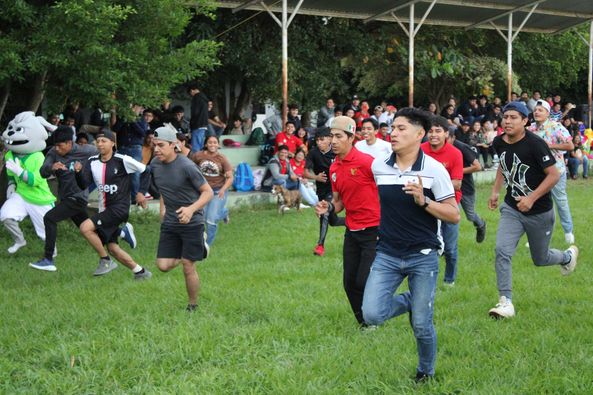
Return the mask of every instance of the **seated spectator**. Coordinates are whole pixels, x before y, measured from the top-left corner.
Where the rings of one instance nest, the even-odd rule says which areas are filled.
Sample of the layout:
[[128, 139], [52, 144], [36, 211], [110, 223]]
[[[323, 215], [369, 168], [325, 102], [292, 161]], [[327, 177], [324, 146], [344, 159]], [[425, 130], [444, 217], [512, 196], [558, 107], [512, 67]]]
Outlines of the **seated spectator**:
[[299, 149], [299, 150], [303, 150], [306, 154], [308, 152], [309, 148], [309, 134], [305, 128], [302, 128], [297, 131], [297, 135], [296, 135], [302, 143], [302, 144]]
[[299, 184], [298, 177], [293, 170], [289, 160], [289, 147], [285, 145], [280, 145], [278, 148], [277, 154], [272, 157], [268, 163], [262, 184], [263, 187], [269, 190], [274, 185], [281, 185], [290, 190], [295, 190], [299, 188]]
[[555, 103], [554, 103], [550, 111], [549, 119], [553, 121], [560, 122], [562, 118], [563, 115], [561, 107], [561, 103], [557, 102]]
[[470, 126], [471, 126], [469, 122], [465, 120], [463, 120], [460, 125], [457, 129], [455, 133], [456, 137], [456, 139], [468, 145], [470, 145]]
[[458, 114], [462, 116], [464, 120], [465, 120], [471, 123], [478, 117], [478, 110], [477, 97], [473, 95], [468, 97], [467, 101], [462, 104], [458, 110]]
[[450, 126], [458, 126], [459, 124], [459, 120], [455, 111], [455, 107], [453, 105], [449, 104], [447, 105], [446, 105], [441, 113], [442, 116], [446, 119]]
[[221, 136], [226, 127], [226, 123], [222, 122], [213, 108], [213, 101], [209, 99], [208, 104], [208, 130], [210, 135], [216, 134], [216, 136]]
[[228, 134], [231, 135], [243, 135], [244, 133], [242, 122], [242, 119], [239, 117], [235, 117], [233, 120], [233, 125], [232, 129], [229, 130]]
[[334, 116], [335, 109], [335, 105], [333, 100], [332, 98], [328, 98], [325, 106], [321, 107], [317, 115], [317, 127], [323, 127], [328, 121], [328, 120]]
[[485, 118], [492, 117], [493, 113], [492, 105], [488, 102], [488, 99], [486, 95], [481, 95], [480, 94], [479, 101], [476, 113], [477, 118], [483, 119]]
[[[294, 157], [290, 160], [290, 164], [293, 170], [297, 176], [299, 180], [299, 190], [304, 200], [311, 205], [317, 204], [318, 198], [314, 189], [312, 185], [309, 185], [308, 181], [305, 177], [306, 155], [303, 150], [299, 149], [296, 153]], [[301, 208], [309, 207], [308, 206], [302, 205]]]
[[153, 143], [154, 135], [154, 131], [151, 131], [146, 134], [142, 147], [142, 162], [143, 164], [148, 165], [152, 159], [154, 154], [154, 147]]
[[428, 106], [427, 107], [427, 111], [434, 115], [437, 115], [437, 105], [433, 102], [429, 102]]
[[295, 131], [299, 130], [302, 126], [301, 121], [299, 114], [299, 109], [297, 105], [295, 104], [291, 104], [288, 108], [287, 121], [292, 121], [295, 127]]
[[327, 127], [329, 127], [334, 118], [338, 116], [342, 116], [343, 115], [343, 111], [341, 106], [336, 106], [333, 116], [330, 117], [327, 121], [324, 126]]
[[288, 120], [285, 126], [285, 130], [277, 135], [275, 143], [276, 152], [278, 152], [280, 146], [286, 146], [289, 151], [289, 157], [293, 157], [297, 150], [299, 148], [303, 146], [303, 141], [294, 135], [296, 128], [294, 121]]
[[582, 163], [582, 175], [584, 179], [588, 179], [588, 158], [586, 153], [584, 150], [582, 142], [581, 136], [578, 132], [573, 138], [574, 149], [568, 153], [568, 167], [570, 175], [573, 180], [578, 178], [578, 168]]
[[468, 134], [468, 145], [477, 149], [478, 139], [479, 134], [481, 130], [481, 121], [477, 120], [475, 120], [475, 121], [471, 123], [471, 127]]
[[344, 115], [353, 119], [355, 119], [355, 113], [353, 109], [351, 108], [347, 108], [344, 113]]
[[[492, 123], [488, 120], [481, 120], [483, 122], [475, 121], [474, 126], [480, 122], [481, 129], [476, 133], [476, 141], [475, 146], [482, 157], [484, 168], [488, 168], [493, 167], [488, 163], [489, 154], [493, 153], [492, 150], [491, 144], [495, 136], [495, 132], [492, 128]], [[471, 133], [470, 136], [471, 139]]]
[[379, 124], [384, 123], [386, 123], [389, 127], [389, 133], [391, 133], [391, 126], [393, 122], [395, 114], [397, 110], [395, 106], [391, 105], [387, 105], [386, 107], [386, 111], [380, 116], [379, 120]]
[[181, 133], [189, 133], [189, 121], [186, 120], [184, 116], [184, 108], [179, 105], [172, 107], [171, 111], [173, 114], [173, 118], [171, 124]]
[[194, 153], [191, 148], [190, 140], [186, 134], [182, 133], [178, 133], [176, 134], [177, 140], [177, 151], [178, 151], [180, 155], [188, 157], [191, 160]]

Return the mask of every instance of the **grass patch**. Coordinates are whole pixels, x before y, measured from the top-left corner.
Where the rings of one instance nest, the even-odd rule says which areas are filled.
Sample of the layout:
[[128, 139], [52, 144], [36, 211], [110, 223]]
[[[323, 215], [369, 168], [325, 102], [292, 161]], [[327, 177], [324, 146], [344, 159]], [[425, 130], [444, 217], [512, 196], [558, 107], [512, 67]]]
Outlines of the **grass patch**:
[[[400, 316], [373, 333], [360, 333], [341, 286], [343, 228], [330, 228], [323, 259], [312, 255], [319, 225], [311, 209], [279, 216], [274, 208], [233, 211], [230, 225], [221, 224], [211, 257], [198, 266], [203, 288], [198, 312], [190, 316], [184, 311], [186, 297], [181, 269], [163, 275], [154, 265], [159, 226], [155, 215], [135, 214], [132, 218], [140, 245], [131, 256], [154, 272], [153, 280], [134, 283], [131, 272], [123, 267], [102, 278], [91, 277], [98, 259], [70, 222], [59, 224], [57, 273], [43, 273], [27, 268], [27, 264], [42, 257], [43, 246], [26, 220], [24, 226], [29, 244], [12, 257], [5, 252], [11, 241], [5, 229], [0, 230], [1, 282], [0, 393], [140, 393], [255, 393], [310, 394], [411, 393], [587, 393], [593, 393], [593, 332], [590, 230], [591, 181], [569, 182], [569, 196], [581, 258], [575, 274], [563, 279], [557, 267], [535, 268], [522, 239], [513, 263], [515, 319], [497, 322], [489, 319], [487, 312], [497, 301], [494, 267], [495, 234], [499, 215], [486, 209], [489, 187], [478, 188], [477, 210], [488, 222], [488, 235], [483, 245], [476, 245], [474, 227], [464, 218], [461, 225], [458, 280], [452, 290], [438, 285], [435, 320], [438, 336], [437, 379], [428, 385], [416, 386], [411, 379], [417, 362], [415, 343], [407, 318]], [[558, 220], [551, 245], [565, 249], [562, 230]]]

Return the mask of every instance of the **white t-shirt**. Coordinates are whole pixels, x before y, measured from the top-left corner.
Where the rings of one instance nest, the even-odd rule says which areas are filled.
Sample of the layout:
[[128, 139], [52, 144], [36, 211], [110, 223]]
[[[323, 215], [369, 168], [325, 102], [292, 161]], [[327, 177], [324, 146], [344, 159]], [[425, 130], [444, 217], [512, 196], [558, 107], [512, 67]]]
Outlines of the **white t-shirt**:
[[375, 143], [373, 145], [369, 145], [366, 140], [359, 141], [355, 145], [356, 149], [362, 152], [370, 155], [374, 158], [384, 158], [392, 154], [392, 148], [391, 143], [385, 141], [380, 139], [376, 139]]

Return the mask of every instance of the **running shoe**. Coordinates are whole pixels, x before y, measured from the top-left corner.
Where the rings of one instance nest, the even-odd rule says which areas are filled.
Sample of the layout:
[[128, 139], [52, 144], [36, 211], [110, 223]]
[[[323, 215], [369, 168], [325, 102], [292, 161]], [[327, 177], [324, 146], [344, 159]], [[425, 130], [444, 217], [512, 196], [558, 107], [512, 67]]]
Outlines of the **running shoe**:
[[132, 249], [135, 249], [137, 246], [137, 241], [132, 224], [130, 223], [126, 223], [122, 229], [123, 236], [122, 238], [129, 244]]
[[313, 254], [319, 256], [323, 256], [324, 254], [324, 246], [320, 244], [316, 246], [313, 252]]
[[482, 226], [477, 228], [476, 231], [476, 239], [477, 243], [481, 243], [485, 240], [486, 232], [486, 222], [484, 222]]
[[566, 276], [567, 275], [571, 274], [575, 269], [576, 268], [579, 251], [578, 247], [574, 245], [572, 245], [565, 251], [570, 254], [571, 258], [569, 262], [569, 263], [560, 266], [561, 272], [561, 274]]
[[32, 263], [29, 263], [29, 266], [35, 269], [52, 272], [58, 271], [55, 265], [53, 260], [48, 259], [44, 257], [36, 262]]
[[23, 240], [22, 242], [16, 242], [11, 246], [7, 249], [7, 250], [9, 254], [13, 254], [17, 252], [20, 248], [24, 247], [27, 243], [27, 242]]
[[205, 233], [203, 233], [203, 239], [204, 245], [203, 258], [204, 260], [208, 258], [210, 252], [210, 248], [209, 245], [206, 240], [207, 240], [207, 234]]
[[134, 273], [134, 280], [146, 280], [151, 278], [152, 277], [152, 273], [148, 270], [149, 269], [143, 268], [143, 270], [137, 273]]
[[116, 269], [117, 268], [117, 264], [116, 264], [110, 259], [103, 259], [101, 258], [97, 267], [93, 275], [95, 276], [99, 276], [104, 275]]
[[515, 316], [515, 310], [513, 305], [510, 299], [506, 298], [505, 296], [501, 296], [499, 300], [495, 307], [489, 310], [489, 315], [494, 318], [498, 319], [503, 318], [511, 318]]

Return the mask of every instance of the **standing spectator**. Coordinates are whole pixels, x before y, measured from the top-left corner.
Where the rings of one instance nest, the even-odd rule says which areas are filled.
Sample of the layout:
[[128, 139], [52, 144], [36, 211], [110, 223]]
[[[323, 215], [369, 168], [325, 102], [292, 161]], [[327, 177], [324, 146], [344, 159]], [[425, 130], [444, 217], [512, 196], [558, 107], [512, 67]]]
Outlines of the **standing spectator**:
[[363, 101], [361, 104], [360, 109], [361, 107], [360, 111], [355, 114], [355, 120], [357, 124], [357, 126], [359, 129], [362, 125], [362, 121], [370, 117], [369, 109], [369, 105], [367, 101]]
[[[384, 160], [374, 159], [372, 170], [378, 185], [381, 214], [377, 252], [366, 286], [363, 305], [364, 319], [370, 325], [379, 325], [391, 318], [407, 313], [415, 336], [419, 359], [415, 380], [420, 383], [434, 376], [438, 338], [433, 325], [434, 301], [439, 265], [437, 251], [439, 247], [438, 233], [438, 220], [454, 223], [459, 223], [459, 212], [454, 199], [454, 192], [449, 176], [441, 164], [423, 153], [419, 146], [426, 132], [431, 126], [428, 112], [406, 107], [398, 112], [394, 121], [392, 135], [393, 154]], [[399, 294], [393, 294], [407, 276], [409, 290]]]
[[563, 116], [563, 113], [561, 107], [561, 103], [554, 103], [551, 109], [549, 114], [549, 118], [551, 121], [560, 122]]
[[538, 90], [534, 90], [532, 96], [527, 102], [527, 106], [530, 112], [533, 112], [535, 108], [537, 101], [539, 101], [541, 98], [541, 92]]
[[328, 121], [328, 120], [334, 116], [335, 108], [335, 104], [332, 98], [328, 98], [325, 106], [321, 107], [317, 115], [317, 127], [323, 127]]
[[376, 105], [373, 111], [373, 115], [370, 117], [377, 121], [378, 124], [381, 116], [383, 113], [383, 107], [380, 105], [377, 106]]
[[213, 101], [209, 100], [208, 103], [208, 129], [210, 134], [214, 134], [219, 137], [221, 136], [226, 127], [226, 123], [222, 122], [216, 113], [213, 109]]
[[391, 141], [390, 136], [389, 126], [385, 123], [380, 123], [378, 132], [376, 135], [377, 138], [385, 141], [389, 142]]
[[142, 146], [142, 163], [145, 165], [150, 164], [148, 163], [152, 160], [154, 149], [153, 143], [154, 137], [154, 133], [153, 131], [149, 131], [146, 135]]
[[378, 198], [378, 193], [371, 167], [373, 161], [372, 157], [359, 151], [353, 147], [354, 135], [356, 125], [353, 119], [343, 116], [334, 118], [331, 129], [332, 149], [336, 157], [330, 168], [330, 177], [333, 194], [331, 202], [322, 199], [315, 208], [318, 217], [332, 212], [338, 213], [346, 209], [346, 232], [344, 237], [343, 256], [343, 285], [352, 310], [359, 325], [365, 326], [362, 310], [362, 303], [365, 286], [371, 265], [375, 257], [377, 241], [377, 232], [380, 220], [380, 208]]
[[569, 244], [574, 244], [573, 224], [566, 189], [567, 174], [564, 159], [564, 151], [572, 151], [574, 147], [570, 133], [561, 124], [550, 119], [550, 109], [549, 105], [545, 100], [538, 101], [533, 114], [535, 122], [529, 126], [528, 130], [534, 133], [543, 139], [551, 150], [556, 160], [556, 164], [560, 177], [558, 181], [551, 190], [552, 198], [556, 204], [561, 224], [565, 234], [565, 242]]
[[204, 209], [204, 215], [206, 224], [207, 244], [212, 247], [217, 231], [217, 225], [222, 220], [228, 223], [228, 211], [226, 207], [227, 193], [233, 182], [233, 169], [227, 158], [219, 152], [219, 137], [212, 135], [206, 138], [206, 150], [195, 153], [192, 159], [197, 164], [213, 191], [213, 198], [207, 204]]
[[203, 147], [208, 124], [208, 99], [204, 93], [200, 91], [197, 83], [191, 83], [188, 88], [188, 92], [192, 97], [191, 101], [190, 122], [191, 138], [192, 150], [195, 152], [201, 151]]
[[[579, 249], [573, 245], [564, 252], [549, 248], [555, 221], [550, 191], [560, 178], [559, 172], [554, 155], [544, 140], [526, 130], [529, 112], [524, 102], [512, 102], [505, 106], [503, 122], [504, 134], [495, 139], [493, 145], [501, 161], [488, 203], [489, 208], [493, 210], [498, 209], [499, 191], [504, 182], [506, 186], [506, 195], [500, 209], [500, 219], [497, 233], [495, 266], [499, 301], [495, 307], [489, 310], [489, 315], [498, 318], [511, 318], [516, 314], [512, 300], [512, 259], [521, 236], [526, 233], [533, 263], [538, 266], [560, 265], [560, 272], [566, 276], [575, 270]], [[538, 101], [536, 112], [540, 106]]]
[[355, 146], [358, 150], [371, 156], [374, 158], [382, 158], [391, 155], [392, 151], [391, 144], [388, 142], [377, 138], [376, 136], [378, 132], [378, 123], [372, 118], [367, 118], [362, 121], [362, 125], [361, 132], [363, 140], [356, 143]]
[[396, 107], [392, 105], [388, 105], [384, 108], [387, 110], [380, 116], [379, 120], [379, 124], [384, 123], [388, 125], [390, 133], [391, 131], [391, 126], [393, 122], [395, 113], [396, 113]]
[[[317, 145], [307, 154], [304, 176], [316, 181], [316, 192], [318, 201], [324, 200], [331, 203], [332, 195], [331, 184], [329, 178], [329, 168], [335, 157], [331, 147], [331, 140], [329, 128], [322, 128], [317, 131], [315, 139]], [[320, 223], [319, 238], [313, 253], [318, 256], [324, 256], [324, 244], [328, 229], [328, 226], [339, 226], [344, 225], [344, 219], [336, 215], [335, 212], [327, 213], [320, 216]]]
[[344, 113], [345, 112], [349, 109], [352, 109], [354, 113], [355, 114], [360, 111], [361, 107], [360, 106], [360, 101], [359, 96], [355, 94], [355, 95], [352, 96], [352, 99], [350, 103], [348, 103], [344, 109]]

